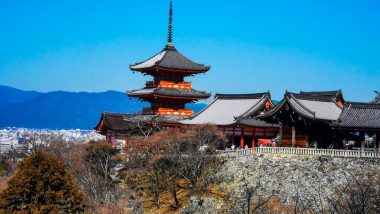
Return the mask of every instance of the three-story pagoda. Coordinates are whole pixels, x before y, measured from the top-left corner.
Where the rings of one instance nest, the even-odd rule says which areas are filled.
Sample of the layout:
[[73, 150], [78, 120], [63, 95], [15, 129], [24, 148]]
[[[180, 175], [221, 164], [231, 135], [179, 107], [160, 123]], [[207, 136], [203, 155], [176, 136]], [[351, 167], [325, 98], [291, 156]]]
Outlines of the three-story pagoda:
[[191, 76], [209, 71], [210, 67], [205, 65], [196, 63], [181, 54], [174, 46], [172, 42], [172, 24], [173, 18], [172, 0], [170, 3], [169, 18], [168, 37], [167, 44], [163, 50], [147, 60], [130, 66], [131, 71], [141, 72], [144, 75], [149, 75], [153, 77], [153, 81], [147, 81], [144, 88], [127, 92], [129, 97], [136, 97], [143, 101], [149, 102], [152, 106], [143, 109], [143, 114], [148, 115], [173, 116], [192, 116], [193, 112], [191, 109], [186, 109], [185, 105], [202, 99], [206, 99], [210, 97], [210, 93], [199, 91], [192, 88], [192, 82], [185, 82], [185, 78]]

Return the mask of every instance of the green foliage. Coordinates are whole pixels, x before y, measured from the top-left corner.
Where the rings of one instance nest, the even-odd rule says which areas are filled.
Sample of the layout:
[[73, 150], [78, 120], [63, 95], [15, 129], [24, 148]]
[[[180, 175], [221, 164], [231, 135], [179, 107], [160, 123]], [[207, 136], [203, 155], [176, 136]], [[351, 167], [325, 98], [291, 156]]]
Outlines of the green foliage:
[[37, 152], [37, 153], [23, 160], [18, 167], [18, 170], [8, 183], [8, 187], [0, 195], [0, 210], [8, 212], [45, 213], [76, 213], [84, 211], [83, 194], [77, 185], [72, 181], [72, 177], [65, 171], [63, 163], [58, 159], [50, 156], [42, 152]]

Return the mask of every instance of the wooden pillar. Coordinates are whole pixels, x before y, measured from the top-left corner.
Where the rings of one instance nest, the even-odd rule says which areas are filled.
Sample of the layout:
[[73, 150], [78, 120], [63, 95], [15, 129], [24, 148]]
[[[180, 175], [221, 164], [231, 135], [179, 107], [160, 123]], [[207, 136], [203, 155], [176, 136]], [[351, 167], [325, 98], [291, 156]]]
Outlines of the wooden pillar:
[[232, 144], [235, 144], [235, 127], [233, 127], [232, 138]]
[[376, 140], [375, 138], [376, 146], [378, 148], [378, 152], [380, 152], [380, 132], [377, 132], [376, 135]]
[[292, 147], [295, 147], [296, 145], [296, 131], [294, 126], [292, 126]]
[[244, 148], [245, 143], [244, 140], [244, 128], [241, 128], [240, 143], [240, 147], [243, 148]]
[[281, 146], [282, 142], [283, 132], [283, 126], [281, 123], [280, 127], [279, 138], [279, 145], [277, 146]]
[[123, 146], [127, 147], [128, 145], [128, 136], [126, 136], [125, 139], [125, 145]]
[[252, 145], [252, 149], [256, 148], [255, 147], [255, 136], [254, 127], [252, 130], [252, 143], [251, 141]]

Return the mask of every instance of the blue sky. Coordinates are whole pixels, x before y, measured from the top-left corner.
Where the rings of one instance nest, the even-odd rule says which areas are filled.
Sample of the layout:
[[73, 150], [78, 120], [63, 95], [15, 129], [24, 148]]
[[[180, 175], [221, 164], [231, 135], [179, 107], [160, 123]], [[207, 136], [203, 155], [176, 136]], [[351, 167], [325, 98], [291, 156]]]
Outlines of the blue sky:
[[[239, 0], [235, 1], [219, 0], [174, 0], [174, 44], [182, 53], [197, 62], [211, 65], [211, 71], [204, 75], [199, 75], [189, 79], [197, 89], [221, 93], [250, 93], [270, 90], [274, 99], [281, 99], [286, 89], [292, 91], [329, 90], [342, 89], [347, 100], [364, 101], [371, 100], [374, 96], [373, 90], [380, 88], [380, 1], [320, 0], [311, 1]], [[80, 91], [99, 91], [112, 90], [123, 91], [141, 88], [149, 78], [129, 71], [129, 65], [150, 57], [161, 50], [166, 43], [169, 0], [82, 1], [14, 0], [0, 0], [0, 85], [6, 85], [26, 90], [48, 91], [57, 90]]]

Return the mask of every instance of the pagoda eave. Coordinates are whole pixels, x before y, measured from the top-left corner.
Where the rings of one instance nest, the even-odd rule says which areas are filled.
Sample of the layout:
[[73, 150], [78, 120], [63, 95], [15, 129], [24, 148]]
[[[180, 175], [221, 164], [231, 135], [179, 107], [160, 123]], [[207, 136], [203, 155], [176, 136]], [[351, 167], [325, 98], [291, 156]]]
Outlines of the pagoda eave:
[[209, 99], [210, 95], [204, 96], [194, 97], [196, 96], [191, 97], [187, 96], [178, 96], [160, 95], [156, 94], [140, 95], [126, 94], [130, 97], [133, 97], [141, 99], [146, 101], [150, 100], [159, 99], [157, 98], [168, 99], [185, 100], [188, 102], [199, 100]]
[[165, 74], [171, 75], [184, 76], [195, 76], [193, 75], [205, 73], [209, 71], [210, 67], [207, 67], [207, 69], [201, 70], [188, 70], [178, 69], [168, 68], [157, 66], [152, 66], [154, 67], [139, 69], [135, 69], [131, 68], [132, 71], [135, 72], [139, 72], [143, 74], [144, 75], [149, 75], [153, 76]]

